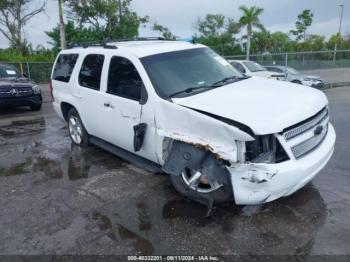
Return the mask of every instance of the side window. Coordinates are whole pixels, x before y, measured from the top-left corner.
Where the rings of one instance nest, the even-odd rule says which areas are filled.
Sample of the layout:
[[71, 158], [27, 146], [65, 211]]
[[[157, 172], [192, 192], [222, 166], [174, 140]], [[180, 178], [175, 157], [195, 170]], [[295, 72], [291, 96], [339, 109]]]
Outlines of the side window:
[[236, 69], [242, 73], [246, 73], [246, 71], [244, 67], [239, 63], [235, 62], [234, 61], [232, 65], [236, 68]]
[[137, 70], [133, 64], [127, 59], [122, 57], [116, 57], [116, 56], [111, 59], [108, 77], [107, 89], [107, 93], [139, 101], [141, 96], [142, 80]]
[[96, 90], [100, 89], [101, 76], [103, 65], [104, 60], [104, 56], [103, 55], [95, 54], [90, 54], [85, 57], [83, 62], [81, 68], [79, 75], [79, 83], [81, 86]]
[[70, 80], [71, 75], [77, 60], [78, 56], [78, 54], [61, 54], [58, 58], [54, 68], [53, 75], [53, 79], [59, 81], [68, 83]]

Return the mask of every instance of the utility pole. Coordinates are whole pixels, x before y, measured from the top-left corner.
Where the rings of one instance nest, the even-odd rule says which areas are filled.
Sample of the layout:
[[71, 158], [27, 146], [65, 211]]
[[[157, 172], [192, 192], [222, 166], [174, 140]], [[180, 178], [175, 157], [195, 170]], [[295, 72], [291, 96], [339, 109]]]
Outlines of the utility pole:
[[120, 24], [122, 20], [122, 4], [121, 0], [119, 0], [119, 20]]
[[66, 43], [65, 26], [63, 16], [62, 4], [62, 0], [58, 0], [59, 16], [59, 22], [60, 34], [60, 38], [61, 50], [66, 49]]
[[[341, 14], [340, 19], [339, 30], [339, 34], [338, 34], [341, 39], [341, 31], [342, 25], [343, 13], [344, 5], [342, 4], [338, 6], [341, 7]], [[334, 63], [336, 59], [336, 55], [337, 49], [338, 39], [336, 39], [335, 46], [334, 45], [334, 50], [333, 63]]]

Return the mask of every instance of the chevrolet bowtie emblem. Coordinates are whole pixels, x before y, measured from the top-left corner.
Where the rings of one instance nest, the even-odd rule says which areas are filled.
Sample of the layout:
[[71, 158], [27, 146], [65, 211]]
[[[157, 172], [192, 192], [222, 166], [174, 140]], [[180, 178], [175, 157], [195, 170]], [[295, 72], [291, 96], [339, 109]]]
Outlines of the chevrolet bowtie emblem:
[[320, 135], [321, 134], [323, 130], [323, 126], [319, 125], [319, 127], [318, 125], [314, 131], [314, 135], [317, 136], [315, 135]]

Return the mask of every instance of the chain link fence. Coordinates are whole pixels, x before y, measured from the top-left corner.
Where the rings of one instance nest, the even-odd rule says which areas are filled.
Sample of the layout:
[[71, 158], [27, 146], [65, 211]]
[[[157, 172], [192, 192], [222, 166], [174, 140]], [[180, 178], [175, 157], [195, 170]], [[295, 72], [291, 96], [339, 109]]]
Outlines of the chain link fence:
[[[264, 66], [274, 65], [291, 67], [305, 74], [317, 75], [321, 77], [324, 81], [332, 86], [336, 86], [343, 85], [350, 86], [350, 50], [340, 50], [335, 53], [334, 51], [302, 52], [281, 53], [252, 55], [251, 54], [250, 59]], [[226, 59], [231, 60], [246, 60], [246, 55], [236, 55], [234, 56], [226, 56]]]
[[[335, 53], [332, 51], [306, 52], [283, 53], [267, 54], [251, 55], [250, 60], [255, 61], [264, 66], [273, 65], [288, 66], [306, 73], [316, 74], [322, 77], [326, 82], [331, 83], [343, 82], [345, 83], [349, 82], [350, 86], [350, 50], [340, 50]], [[54, 63], [46, 62], [33, 62], [13, 63], [5, 62], [1, 64], [11, 65], [15, 67], [30, 79], [38, 83], [47, 83], [50, 77], [52, 67]], [[246, 60], [246, 55], [236, 55], [234, 56], [225, 56], [226, 59], [231, 60]]]
[[[331, 69], [332, 68], [346, 68], [350, 67], [350, 50], [341, 50], [336, 52], [332, 51], [305, 52], [278, 53], [272, 54], [266, 53], [268, 54], [251, 55], [249, 60], [255, 61], [264, 66], [271, 65], [289, 66], [299, 70]], [[237, 55], [233, 56], [225, 56], [229, 60], [245, 60], [247, 56], [243, 55]]]
[[53, 64], [54, 63], [48, 62], [25, 62], [21, 63], [21, 62], [17, 63], [5, 62], [0, 62], [0, 64], [10, 65], [15, 67], [20, 72], [28, 78], [36, 82], [37, 83], [48, 83], [50, 77]]

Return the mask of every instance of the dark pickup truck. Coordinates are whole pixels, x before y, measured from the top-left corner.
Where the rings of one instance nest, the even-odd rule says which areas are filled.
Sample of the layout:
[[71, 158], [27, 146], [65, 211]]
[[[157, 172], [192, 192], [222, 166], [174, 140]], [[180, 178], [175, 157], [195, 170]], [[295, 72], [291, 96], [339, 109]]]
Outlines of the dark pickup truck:
[[24, 106], [29, 106], [33, 110], [40, 110], [42, 103], [42, 97], [40, 87], [36, 85], [32, 82], [23, 76], [15, 67], [3, 64], [0, 64], [0, 109], [3, 108], [15, 107]]

